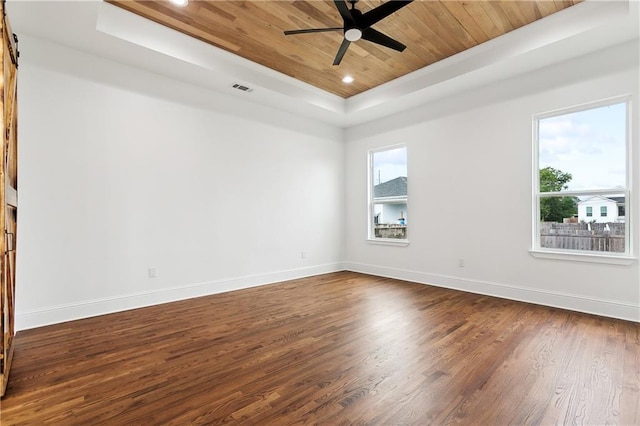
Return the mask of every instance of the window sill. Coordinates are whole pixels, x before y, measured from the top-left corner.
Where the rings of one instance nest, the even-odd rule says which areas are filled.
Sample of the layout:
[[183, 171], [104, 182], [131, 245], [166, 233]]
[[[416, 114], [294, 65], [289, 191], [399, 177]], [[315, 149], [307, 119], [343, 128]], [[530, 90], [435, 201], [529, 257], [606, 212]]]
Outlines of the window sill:
[[409, 240], [404, 240], [384, 239], [380, 238], [372, 239], [370, 238], [366, 240], [368, 244], [378, 245], [395, 246], [405, 247], [409, 245]]
[[638, 261], [637, 257], [626, 255], [602, 254], [583, 253], [573, 252], [547, 251], [545, 250], [534, 249], [529, 251], [533, 257], [547, 259], [583, 262], [604, 264], [625, 265], [630, 265]]

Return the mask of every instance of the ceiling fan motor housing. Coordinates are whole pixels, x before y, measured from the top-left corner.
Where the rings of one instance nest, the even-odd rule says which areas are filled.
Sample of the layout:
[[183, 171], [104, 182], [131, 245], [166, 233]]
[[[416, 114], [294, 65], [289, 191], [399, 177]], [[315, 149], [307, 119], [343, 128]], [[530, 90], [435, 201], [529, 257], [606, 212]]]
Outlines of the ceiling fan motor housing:
[[355, 1], [352, 1], [352, 9], [350, 10], [352, 19], [351, 23], [346, 21], [348, 20], [344, 20], [344, 29], [345, 27], [344, 35], [347, 40], [351, 42], [358, 41], [362, 36], [362, 28], [358, 25], [359, 19], [362, 15], [362, 12], [355, 8]]

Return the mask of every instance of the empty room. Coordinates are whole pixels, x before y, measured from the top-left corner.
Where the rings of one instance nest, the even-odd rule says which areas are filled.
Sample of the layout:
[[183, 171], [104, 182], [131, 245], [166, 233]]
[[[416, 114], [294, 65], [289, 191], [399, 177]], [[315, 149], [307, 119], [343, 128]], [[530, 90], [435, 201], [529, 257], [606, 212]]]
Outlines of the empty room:
[[2, 96], [4, 132], [0, 219], [3, 225], [1, 277], [2, 329], [0, 424], [111, 425], [271, 424], [467, 425], [640, 424], [640, 5], [639, 1], [555, 0], [358, 0], [118, 0], [34, 1], [2, 0]]

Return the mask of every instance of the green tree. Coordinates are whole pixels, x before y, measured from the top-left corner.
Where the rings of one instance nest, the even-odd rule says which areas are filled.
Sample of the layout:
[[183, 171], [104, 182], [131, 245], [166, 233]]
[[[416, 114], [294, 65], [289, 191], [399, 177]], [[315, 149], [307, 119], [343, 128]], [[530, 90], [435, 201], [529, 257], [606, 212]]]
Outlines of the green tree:
[[[563, 218], [567, 218], [571, 217], [577, 213], [577, 203], [578, 201], [576, 197], [546, 197], [540, 199], [540, 220], [547, 222], [562, 222]], [[546, 167], [540, 170], [540, 192], [557, 192], [568, 188], [568, 183], [572, 180], [572, 175], [551, 167]]]

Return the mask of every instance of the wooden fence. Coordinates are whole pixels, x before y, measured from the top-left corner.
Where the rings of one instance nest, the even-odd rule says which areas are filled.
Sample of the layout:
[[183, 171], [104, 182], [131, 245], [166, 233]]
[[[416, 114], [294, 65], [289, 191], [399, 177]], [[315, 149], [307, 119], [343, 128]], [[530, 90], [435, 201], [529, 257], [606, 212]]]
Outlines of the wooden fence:
[[625, 235], [591, 235], [587, 236], [575, 235], [541, 234], [541, 247], [548, 248], [589, 251], [625, 252]]
[[540, 227], [540, 245], [544, 248], [554, 248], [572, 250], [607, 252], [625, 252], [625, 223], [612, 223], [606, 224], [596, 223], [588, 224], [584, 223], [570, 224], [563, 224], [552, 222], [541, 222]]
[[385, 224], [375, 225], [375, 238], [405, 239], [407, 238], [407, 226], [405, 225]]

